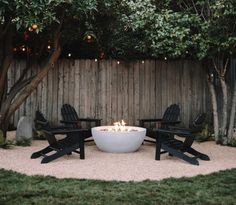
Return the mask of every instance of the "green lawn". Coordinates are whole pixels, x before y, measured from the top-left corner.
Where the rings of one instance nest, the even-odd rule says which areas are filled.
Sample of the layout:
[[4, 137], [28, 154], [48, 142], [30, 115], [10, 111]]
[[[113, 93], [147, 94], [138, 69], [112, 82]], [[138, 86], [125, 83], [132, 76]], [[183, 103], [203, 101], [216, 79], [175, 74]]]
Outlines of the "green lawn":
[[44, 205], [51, 204], [55, 205], [60, 204], [66, 204], [70, 205], [77, 204], [107, 204], [111, 205], [116, 204], [139, 204], [143, 205], [158, 204], [163, 205], [167, 204], [172, 205], [199, 204], [208, 205], [212, 204], [217, 205], [223, 204], [230, 205], [236, 204], [236, 169], [228, 170], [204, 176], [199, 176], [190, 178], [170, 179], [159, 181], [129, 182], [125, 182], [90, 180], [66, 179], [57, 179], [53, 177], [32, 176], [28, 176], [13, 172], [0, 169], [0, 204], [3, 205], [26, 204], [31, 204]]

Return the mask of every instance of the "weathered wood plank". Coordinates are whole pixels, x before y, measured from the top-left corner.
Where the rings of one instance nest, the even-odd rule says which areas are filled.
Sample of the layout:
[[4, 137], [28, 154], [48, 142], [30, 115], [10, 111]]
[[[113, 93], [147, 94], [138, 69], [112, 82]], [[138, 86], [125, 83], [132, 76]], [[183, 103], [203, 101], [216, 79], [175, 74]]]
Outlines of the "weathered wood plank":
[[[187, 125], [197, 112], [208, 111], [210, 100], [204, 71], [199, 63], [191, 61], [167, 61], [149, 60], [141, 61], [121, 62], [117, 65], [117, 60], [103, 60], [99, 61], [89, 60], [58, 60], [58, 65], [50, 71], [48, 75], [39, 85], [37, 89], [17, 111], [14, 116], [13, 123], [16, 126], [19, 119], [22, 114], [34, 115], [35, 110], [39, 108], [53, 124], [58, 124], [61, 117], [61, 107], [63, 103], [69, 103], [74, 106], [80, 117], [97, 117], [103, 119], [102, 124], [111, 124], [115, 121], [125, 119], [129, 125], [137, 125], [140, 118], [146, 118], [161, 117], [166, 108], [172, 103], [179, 103], [181, 107], [181, 120]], [[25, 65], [23, 61], [15, 61], [10, 70], [8, 84], [10, 87], [18, 79], [21, 72]], [[28, 75], [35, 74], [40, 70], [37, 66], [33, 66]]]
[[64, 76], [63, 78], [64, 73], [63, 70], [64, 70], [63, 66], [63, 62], [60, 61], [59, 64], [58, 69], [59, 67], [58, 72], [58, 90], [54, 92], [57, 92], [58, 98], [58, 105], [57, 109], [58, 111], [57, 113], [58, 119], [61, 119], [61, 108], [64, 102], [63, 101], [63, 97], [64, 91], [63, 86], [64, 88]]

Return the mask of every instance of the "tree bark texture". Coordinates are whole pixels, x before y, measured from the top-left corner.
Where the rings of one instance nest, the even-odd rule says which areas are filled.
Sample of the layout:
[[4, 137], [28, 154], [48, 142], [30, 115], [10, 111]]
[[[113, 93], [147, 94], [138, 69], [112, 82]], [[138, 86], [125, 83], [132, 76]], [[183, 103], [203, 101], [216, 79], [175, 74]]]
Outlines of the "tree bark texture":
[[226, 134], [227, 122], [228, 115], [227, 114], [228, 100], [227, 85], [224, 78], [222, 78], [224, 77], [220, 78], [220, 82], [222, 90], [223, 97], [222, 101], [223, 99], [222, 115], [222, 121], [219, 131], [220, 129], [220, 133], [219, 134], [222, 139], [222, 143], [226, 145], [227, 143], [227, 138]]
[[208, 83], [209, 89], [211, 96], [212, 103], [213, 109], [213, 123], [214, 131], [215, 141], [218, 142], [219, 140], [219, 121], [218, 114], [217, 103], [216, 92], [213, 84], [209, 78], [208, 79]]
[[233, 132], [235, 119], [236, 107], [236, 81], [234, 84], [234, 87], [232, 99], [231, 110], [229, 124], [227, 136], [228, 141], [229, 143], [232, 139], [233, 137]]

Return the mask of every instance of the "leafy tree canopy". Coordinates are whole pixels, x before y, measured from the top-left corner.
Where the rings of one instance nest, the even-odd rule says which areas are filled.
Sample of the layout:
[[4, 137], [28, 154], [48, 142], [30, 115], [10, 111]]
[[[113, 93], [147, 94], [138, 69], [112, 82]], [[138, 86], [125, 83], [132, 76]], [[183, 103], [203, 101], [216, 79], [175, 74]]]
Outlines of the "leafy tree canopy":
[[[0, 14], [1, 26], [10, 20], [18, 30], [18, 36], [14, 45], [23, 44], [24, 40], [24, 32], [34, 24], [38, 24], [34, 32], [28, 33], [32, 45], [42, 45], [42, 40], [46, 43], [56, 26], [61, 20], [62, 15], [65, 15], [64, 24], [61, 43], [64, 45], [64, 55], [70, 52], [74, 53], [77, 57], [99, 57], [100, 53], [105, 53], [106, 57], [121, 58], [146, 58], [150, 57], [159, 58], [184, 58], [188, 57], [202, 59], [221, 54], [231, 55], [235, 55], [236, 35], [235, 27], [236, 17], [236, 2], [231, 0], [214, 0], [210, 1], [200, 0], [191, 0], [193, 1], [181, 0], [176, 1], [170, 0], [96, 0], [90, 0], [86, 1], [76, 0], [39, 0], [27, 1], [29, 0], [9, 1], [4, 0], [0, 2]], [[92, 39], [87, 39], [88, 35]]]

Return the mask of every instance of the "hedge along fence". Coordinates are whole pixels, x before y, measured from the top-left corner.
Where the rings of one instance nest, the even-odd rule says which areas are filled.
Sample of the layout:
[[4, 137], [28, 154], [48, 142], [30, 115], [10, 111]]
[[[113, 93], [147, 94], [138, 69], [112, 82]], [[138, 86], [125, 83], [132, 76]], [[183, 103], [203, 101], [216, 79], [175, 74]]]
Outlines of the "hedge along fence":
[[[121, 62], [118, 64], [116, 60], [104, 60], [100, 61], [88, 60], [60, 60], [56, 66], [51, 70], [46, 78], [40, 83], [38, 87], [21, 107], [15, 113], [13, 120], [15, 127], [21, 116], [25, 115], [33, 117], [37, 109], [41, 110], [45, 115], [49, 121], [55, 125], [60, 123], [61, 115], [61, 106], [65, 103], [69, 103], [75, 107], [80, 117], [101, 118], [104, 125], [109, 125], [118, 120], [124, 119], [128, 125], [138, 125], [137, 119], [161, 117], [167, 106], [173, 103], [178, 103], [181, 108], [181, 119], [187, 126], [197, 113], [209, 111], [210, 99], [207, 85], [205, 72], [198, 62], [182, 60], [178, 61], [165, 61], [149, 60], [141, 61]], [[9, 71], [9, 78], [8, 83], [10, 87], [17, 79], [25, 66], [25, 62], [19, 61], [15, 61]], [[37, 73], [39, 68], [35, 66], [29, 71], [28, 76]]]

